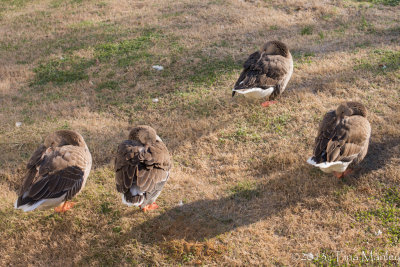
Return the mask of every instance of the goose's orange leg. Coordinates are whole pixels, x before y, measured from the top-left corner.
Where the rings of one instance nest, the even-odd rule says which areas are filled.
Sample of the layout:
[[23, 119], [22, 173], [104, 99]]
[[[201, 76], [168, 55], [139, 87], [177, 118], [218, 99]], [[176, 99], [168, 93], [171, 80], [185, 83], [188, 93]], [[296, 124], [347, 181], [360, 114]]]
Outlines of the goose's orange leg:
[[333, 172], [334, 176], [336, 176], [338, 179], [343, 178], [343, 173], [337, 172]]
[[71, 202], [65, 201], [64, 204], [59, 206], [54, 209], [56, 211], [54, 212], [63, 213], [70, 209], [76, 204], [75, 202]]
[[155, 203], [153, 203], [149, 205], [147, 205], [144, 207], [142, 209], [143, 212], [146, 212], [150, 210], [154, 210], [160, 207], [154, 202]]
[[333, 172], [333, 173], [336, 177], [340, 179], [341, 178], [345, 177], [345, 176], [350, 174], [354, 171], [351, 169], [346, 169], [345, 171], [341, 173], [339, 172]]
[[350, 168], [346, 169], [343, 173], [343, 177], [352, 173], [353, 171], [353, 169], [348, 169]]
[[278, 102], [276, 101], [267, 101], [262, 103], [261, 102], [261, 106], [266, 107], [271, 106], [269, 105], [274, 104]]

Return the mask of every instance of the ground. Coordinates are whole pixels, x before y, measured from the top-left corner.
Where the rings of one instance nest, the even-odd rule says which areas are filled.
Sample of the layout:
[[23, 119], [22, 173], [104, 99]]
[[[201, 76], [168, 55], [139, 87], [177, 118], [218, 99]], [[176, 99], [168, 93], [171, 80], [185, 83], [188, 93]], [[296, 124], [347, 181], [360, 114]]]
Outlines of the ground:
[[[270, 0], [261, 1], [217, 0], [152, 0], [144, 1], [122, 0], [0, 0], [0, 266], [21, 266], [198, 265], [263, 265], [267, 266], [389, 264], [397, 265], [398, 261], [378, 261], [376, 255], [400, 256], [400, 169], [400, 35], [399, 0], [340, 1]], [[77, 203], [72, 210], [60, 215], [50, 210], [26, 213], [13, 208], [28, 159], [47, 134], [58, 129], [75, 129], [83, 135], [93, 156], [94, 164], [85, 189], [73, 200]], [[115, 189], [113, 162], [118, 143], [127, 137], [130, 127], [144, 123], [153, 126], [169, 148], [174, 163], [170, 180], [158, 200], [160, 209], [146, 213], [122, 205], [120, 196]], [[369, 152], [355, 174], [342, 181], [307, 164], [320, 121], [325, 112], [348, 100], [361, 101], [368, 109], [372, 132]], [[260, 106], [261, 101], [249, 101], [240, 96], [231, 99], [231, 90], [248, 55], [258, 49], [266, 40], [279, 39], [287, 43], [294, 57], [294, 73], [286, 91], [278, 98], [278, 103], [266, 108]], [[152, 69], [153, 64], [164, 66], [162, 71]]]

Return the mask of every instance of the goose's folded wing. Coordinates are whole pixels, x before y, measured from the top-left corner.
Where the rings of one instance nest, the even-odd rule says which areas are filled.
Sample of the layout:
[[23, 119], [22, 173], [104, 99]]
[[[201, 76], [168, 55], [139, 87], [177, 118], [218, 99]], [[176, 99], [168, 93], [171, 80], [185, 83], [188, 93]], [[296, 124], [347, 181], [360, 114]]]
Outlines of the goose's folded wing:
[[241, 74], [235, 85], [235, 89], [242, 89], [247, 88], [260, 87], [266, 89], [270, 87], [274, 87], [281, 82], [289, 71], [289, 66], [287, 63], [287, 59], [281, 56], [275, 55], [260, 55], [258, 52], [251, 55], [245, 63], [244, 65], [244, 69]]
[[47, 149], [41, 158], [40, 163], [37, 167], [37, 171], [35, 175], [35, 180], [28, 189], [23, 192], [21, 196], [21, 200], [30, 198], [32, 200], [38, 200], [46, 198], [55, 198], [66, 194], [66, 199], [70, 199], [79, 192], [82, 186], [84, 178], [84, 171], [86, 167], [85, 153], [82, 148], [68, 145], [69, 146], [58, 147], [54, 149]]
[[29, 190], [25, 193], [23, 197], [24, 199], [29, 198], [36, 201], [43, 199], [50, 198], [56, 198], [66, 194], [66, 199], [70, 199], [79, 192], [82, 186], [83, 181], [84, 171], [80, 168], [76, 166], [69, 166], [61, 170], [58, 170], [50, 174], [47, 174], [31, 186]]
[[258, 52], [254, 52], [256, 53], [251, 54], [248, 58], [243, 65], [243, 70], [240, 75], [237, 81], [234, 86], [235, 89], [246, 88], [245, 86], [244, 88], [244, 80], [246, 77], [248, 73], [255, 65], [260, 57], [260, 53]]
[[246, 70], [250, 69], [255, 66], [255, 65], [260, 58], [261, 55], [260, 52], [256, 52], [252, 54], [248, 57], [248, 58], [243, 65], [244, 70]]
[[348, 118], [343, 120], [336, 128], [336, 132], [334, 137], [328, 142], [326, 152], [328, 161], [351, 161], [360, 154], [365, 146], [365, 143], [369, 141], [370, 127], [368, 121], [364, 118], [360, 116], [352, 116]]
[[42, 143], [32, 155], [27, 164], [27, 171], [24, 180], [23, 184], [20, 190], [19, 195], [20, 197], [34, 182], [35, 178], [37, 175], [39, 166], [43, 160], [43, 157], [45, 153], [47, 148]]
[[336, 131], [336, 115], [334, 110], [331, 111], [327, 113], [326, 113], [321, 123], [320, 124], [317, 136], [315, 140], [314, 153], [315, 160], [318, 164], [319, 163], [323, 161], [326, 161], [326, 151], [328, 143], [335, 135]]
[[139, 154], [141, 150], [144, 150], [144, 147], [139, 143], [131, 140], [127, 140], [123, 142], [118, 146], [117, 154], [115, 160], [116, 184], [117, 190], [122, 193], [124, 193], [129, 190], [133, 183], [136, 178], [135, 173], [140, 163], [139, 158]]
[[155, 190], [159, 183], [165, 182], [168, 178], [168, 171], [170, 167], [170, 161], [168, 152], [164, 144], [160, 142], [153, 146], [149, 147], [146, 151], [143, 146], [133, 141], [125, 141], [119, 146], [115, 164], [117, 189], [119, 192], [124, 193], [136, 182], [136, 186], [143, 192], [151, 192]]
[[265, 74], [268, 78], [273, 79], [278, 81], [283, 80], [285, 75], [289, 72], [290, 68], [288, 61], [288, 59], [282, 56], [278, 55], [263, 55], [262, 59], [257, 62], [257, 69], [261, 69], [263, 74]]

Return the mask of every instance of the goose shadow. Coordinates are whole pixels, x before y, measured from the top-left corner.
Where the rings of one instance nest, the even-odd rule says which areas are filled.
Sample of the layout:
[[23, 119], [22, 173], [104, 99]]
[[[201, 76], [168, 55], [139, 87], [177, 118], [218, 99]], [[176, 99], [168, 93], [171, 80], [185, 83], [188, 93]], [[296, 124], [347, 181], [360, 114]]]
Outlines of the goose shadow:
[[[169, 240], [203, 241], [231, 231], [241, 227], [253, 224], [279, 214], [283, 211], [307, 199], [311, 202], [320, 196], [330, 194], [334, 189], [343, 186], [340, 182], [327, 176], [320, 177], [318, 173], [308, 167], [285, 172], [280, 175], [274, 175], [274, 178], [267, 181], [260, 181], [253, 188], [238, 190], [232, 190], [222, 198], [216, 199], [202, 199], [189, 203], [174, 207], [157, 216], [131, 228], [130, 234], [143, 243], [156, 243], [162, 240], [171, 241]], [[279, 228], [274, 230], [282, 232]]]
[[[159, 215], [131, 228], [131, 234], [144, 243], [156, 243], [162, 240], [175, 240], [184, 239], [188, 241], [203, 241], [234, 230], [241, 227], [250, 225], [267, 219], [273, 216], [277, 216], [285, 210], [305, 201], [314, 208], [318, 208], [319, 202], [315, 200], [321, 196], [328, 196], [343, 186], [356, 179], [349, 181], [335, 179], [330, 175], [325, 175], [315, 169], [304, 166], [300, 166], [279, 174], [273, 173], [265, 180], [259, 179], [253, 188], [238, 190], [227, 189], [230, 193], [219, 199], [203, 199], [171, 208]], [[392, 137], [379, 142], [375, 141], [371, 142], [367, 156], [360, 165], [360, 170], [352, 177], [357, 178], [367, 173], [383, 168], [398, 152], [400, 148], [400, 137]], [[274, 229], [280, 234], [286, 234], [282, 229]]]
[[370, 141], [368, 152], [364, 160], [360, 163], [359, 167], [359, 171], [354, 175], [354, 178], [358, 178], [363, 175], [371, 172], [377, 170], [384, 168], [390, 161], [394, 157], [399, 155], [400, 149], [400, 137], [387, 137], [380, 141]]

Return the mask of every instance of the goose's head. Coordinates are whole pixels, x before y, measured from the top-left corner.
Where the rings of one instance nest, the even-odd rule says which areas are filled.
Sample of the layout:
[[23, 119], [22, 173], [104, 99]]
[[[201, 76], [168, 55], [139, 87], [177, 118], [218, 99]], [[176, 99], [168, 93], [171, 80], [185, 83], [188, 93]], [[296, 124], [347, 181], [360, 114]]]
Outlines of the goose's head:
[[367, 111], [365, 107], [365, 106], [358, 102], [346, 102], [339, 105], [339, 106], [336, 110], [336, 116], [339, 118], [343, 118], [344, 116], [348, 116], [357, 115], [365, 117], [367, 116]]
[[353, 113], [353, 111], [348, 107], [346, 103], [344, 103], [340, 105], [336, 110], [336, 115], [338, 118], [342, 118], [346, 116], [351, 116]]
[[366, 107], [362, 104], [358, 102], [346, 102], [347, 106], [352, 110], [353, 114], [353, 115], [357, 115], [365, 117], [367, 117], [367, 111]]
[[264, 44], [262, 48], [262, 51], [269, 55], [280, 55], [284, 57], [288, 57], [290, 53], [288, 48], [287, 45], [280, 41], [274, 40], [275, 41], [270, 41]]
[[70, 130], [62, 130], [49, 134], [46, 138], [43, 144], [47, 147], [59, 147], [67, 145], [71, 145], [75, 146], [84, 147], [86, 146], [85, 142], [82, 136], [78, 133], [74, 131]]
[[154, 144], [159, 138], [156, 133], [156, 132], [152, 127], [144, 125], [140, 125], [135, 127], [131, 130], [129, 135], [129, 139], [133, 140], [138, 141], [144, 145], [149, 146]]

